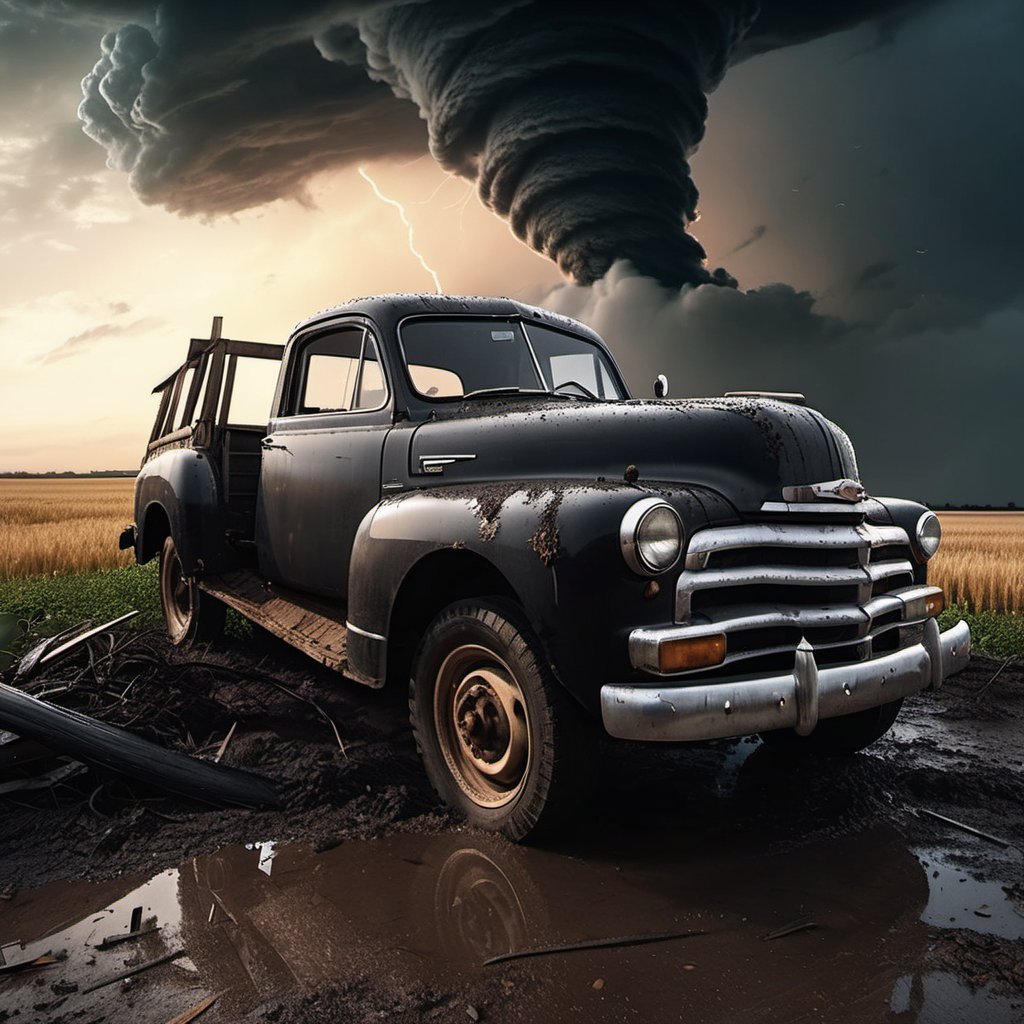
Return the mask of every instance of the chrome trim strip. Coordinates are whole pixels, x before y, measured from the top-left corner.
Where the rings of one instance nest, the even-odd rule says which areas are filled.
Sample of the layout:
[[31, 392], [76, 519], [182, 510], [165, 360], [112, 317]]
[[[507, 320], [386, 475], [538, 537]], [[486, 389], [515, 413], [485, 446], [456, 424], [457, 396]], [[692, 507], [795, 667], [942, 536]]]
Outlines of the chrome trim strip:
[[[664, 678], [674, 678], [682, 681], [691, 676], [708, 671], [706, 667], [669, 674], [661, 674], [659, 667], [659, 647], [661, 643], [681, 639], [726, 633], [727, 643], [732, 623], [709, 623], [697, 627], [669, 628], [662, 629], [638, 628], [630, 634], [628, 645], [631, 667]], [[856, 638], [814, 644], [814, 650], [829, 650], [871, 643], [879, 637], [895, 628], [925, 624], [935, 619], [901, 617], [897, 621], [885, 623], [873, 630], [866, 614], [850, 621], [845, 614], [816, 624], [837, 625], [863, 625], [864, 629]], [[772, 646], [733, 652], [728, 652], [718, 667], [733, 665], [756, 658], [795, 651], [794, 644], [779, 644]], [[742, 632], [742, 628], [756, 628], [760, 625], [806, 627], [814, 625], [811, 616], [778, 617], [766, 613], [760, 623], [753, 618], [742, 620], [743, 626], [733, 632]]]
[[868, 501], [855, 503], [837, 502], [785, 502], [767, 501], [762, 504], [761, 511], [767, 513], [823, 514], [832, 515], [850, 516], [858, 514], [865, 515], [875, 507]]
[[845, 525], [825, 524], [816, 527], [805, 524], [788, 524], [780, 522], [703, 529], [691, 536], [684, 568], [696, 570], [702, 569], [708, 555], [714, 552], [753, 547], [789, 547], [832, 550], [841, 549], [866, 550], [888, 545], [902, 544], [910, 546], [910, 541], [906, 531], [899, 527], [876, 526], [871, 524]]
[[[800, 719], [797, 676], [793, 674], [730, 680], [693, 686], [631, 685], [606, 684], [601, 690], [602, 719], [607, 733], [622, 739], [657, 741], [707, 740], [798, 726]], [[865, 710], [915, 693], [965, 668], [970, 658], [970, 630], [963, 621], [938, 635], [938, 650], [929, 650], [924, 642], [873, 660], [852, 665], [817, 668], [818, 719], [826, 719]], [[802, 668], [802, 696], [810, 699], [809, 665]]]
[[[638, 627], [630, 633], [628, 642], [630, 661], [633, 668], [659, 674], [658, 645], [663, 642], [724, 633], [728, 636], [746, 630], [776, 627], [793, 627], [803, 630], [816, 627], [863, 626], [863, 633], [855, 639], [816, 645], [821, 648], [842, 646], [873, 638], [896, 626], [916, 624], [926, 620], [922, 618], [907, 618], [907, 607], [925, 598], [942, 592], [941, 588], [924, 585], [914, 585], [897, 589], [859, 604], [835, 605], [811, 608], [800, 605], [777, 605], [770, 608], [757, 605], [734, 605], [719, 609], [710, 609], [702, 616], [708, 621], [687, 625], [669, 625], [658, 627]], [[783, 646], [727, 654], [723, 664], [792, 649]], [[872, 630], [874, 619], [895, 611], [901, 612], [899, 620]], [[676, 674], [680, 676], [705, 670], [695, 669]]]
[[436, 455], [419, 455], [420, 472], [428, 474], [444, 473], [444, 466], [459, 462], [475, 460], [477, 456], [473, 454], [440, 454]]
[[360, 628], [356, 626], [349, 621], [345, 621], [346, 629], [359, 635], [369, 639], [382, 642], [386, 642], [386, 637]]
[[764, 565], [696, 571], [684, 570], [678, 578], [676, 592], [675, 620], [684, 624], [690, 619], [692, 593], [702, 590], [763, 584], [803, 586], [829, 586], [858, 585], [862, 591], [858, 596], [862, 601], [870, 598], [870, 587], [878, 581], [896, 576], [913, 574], [912, 564], [906, 560], [888, 560], [855, 568], [833, 567], [774, 566]]

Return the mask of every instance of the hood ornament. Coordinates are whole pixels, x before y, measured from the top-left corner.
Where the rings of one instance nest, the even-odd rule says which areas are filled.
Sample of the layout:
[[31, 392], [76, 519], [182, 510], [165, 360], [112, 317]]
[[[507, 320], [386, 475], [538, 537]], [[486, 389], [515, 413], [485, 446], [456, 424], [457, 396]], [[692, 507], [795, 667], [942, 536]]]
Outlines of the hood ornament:
[[783, 501], [797, 503], [801, 502], [837, 500], [856, 503], [864, 499], [868, 494], [860, 482], [850, 479], [839, 479], [830, 481], [805, 485], [783, 487]]

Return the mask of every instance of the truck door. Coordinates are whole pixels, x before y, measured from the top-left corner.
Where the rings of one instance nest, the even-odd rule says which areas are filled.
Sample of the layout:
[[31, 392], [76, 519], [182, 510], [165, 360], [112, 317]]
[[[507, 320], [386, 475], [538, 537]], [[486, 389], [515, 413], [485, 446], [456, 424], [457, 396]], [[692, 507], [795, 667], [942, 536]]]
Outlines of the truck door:
[[350, 555], [355, 532], [365, 513], [380, 500], [382, 450], [393, 420], [392, 399], [377, 340], [368, 324], [360, 321], [336, 325], [297, 341], [290, 355], [277, 416], [269, 422], [268, 435], [263, 439], [256, 536], [261, 570], [268, 579], [290, 587], [345, 602]]

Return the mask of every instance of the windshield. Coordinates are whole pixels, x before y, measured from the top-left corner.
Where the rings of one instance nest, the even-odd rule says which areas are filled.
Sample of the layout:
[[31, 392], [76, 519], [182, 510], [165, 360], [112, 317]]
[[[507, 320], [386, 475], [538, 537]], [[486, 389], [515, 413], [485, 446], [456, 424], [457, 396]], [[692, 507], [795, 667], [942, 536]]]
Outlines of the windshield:
[[414, 319], [402, 327], [401, 340], [409, 376], [416, 391], [427, 399], [441, 399], [490, 393], [507, 394], [557, 393], [568, 397], [613, 400], [625, 397], [606, 355], [590, 341], [543, 326], [516, 320], [459, 318]]

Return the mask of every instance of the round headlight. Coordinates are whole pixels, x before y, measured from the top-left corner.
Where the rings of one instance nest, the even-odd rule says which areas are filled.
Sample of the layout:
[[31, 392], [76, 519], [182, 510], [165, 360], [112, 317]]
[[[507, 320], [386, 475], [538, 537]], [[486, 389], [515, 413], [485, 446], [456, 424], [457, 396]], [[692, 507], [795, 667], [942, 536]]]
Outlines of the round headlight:
[[935, 554], [939, 547], [941, 539], [941, 527], [938, 517], [930, 510], [922, 514], [917, 522], [915, 530], [916, 542], [917, 547], [923, 559], [928, 560]]
[[666, 571], [676, 564], [682, 551], [683, 529], [679, 516], [672, 507], [659, 498], [645, 498], [635, 503], [624, 515], [620, 531], [620, 541], [624, 558], [632, 570], [642, 575], [655, 575]]

